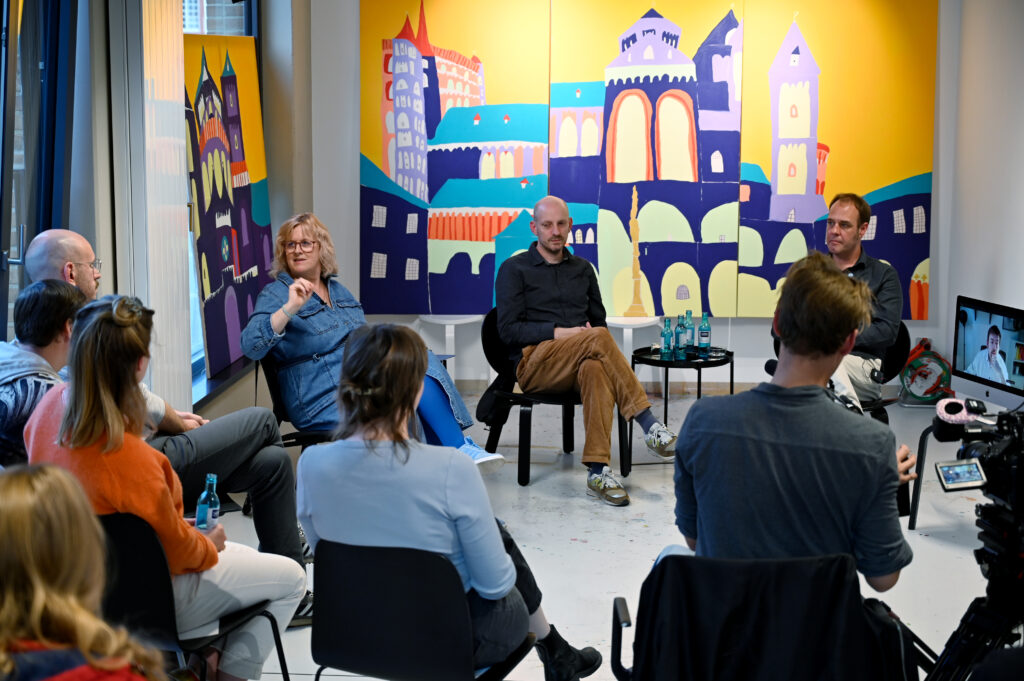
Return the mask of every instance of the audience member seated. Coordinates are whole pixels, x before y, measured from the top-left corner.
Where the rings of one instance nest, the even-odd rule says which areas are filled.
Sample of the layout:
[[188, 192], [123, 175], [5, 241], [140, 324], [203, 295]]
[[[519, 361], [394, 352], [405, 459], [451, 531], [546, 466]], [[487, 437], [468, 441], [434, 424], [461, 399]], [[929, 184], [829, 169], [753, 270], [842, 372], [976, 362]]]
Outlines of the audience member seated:
[[590, 675], [601, 665], [601, 656], [594, 648], [574, 649], [547, 621], [541, 605], [541, 593], [526, 562], [511, 536], [494, 518], [483, 480], [469, 459], [452, 448], [428, 445], [408, 439], [407, 423], [420, 398], [428, 357], [423, 341], [408, 328], [389, 325], [363, 326], [352, 333], [347, 343], [338, 391], [341, 416], [338, 441], [310, 447], [298, 463], [299, 516], [313, 549], [320, 539], [365, 546], [398, 546], [433, 551], [446, 555], [458, 570], [467, 593], [474, 632], [475, 662], [482, 667], [501, 661], [522, 642], [528, 630], [536, 633], [538, 654], [544, 664], [546, 681], [569, 681]]
[[36, 282], [22, 289], [15, 302], [13, 316], [16, 341], [0, 343], [0, 465], [7, 466], [27, 462], [27, 457], [23, 437], [24, 426], [35, 407], [49, 389], [63, 381], [58, 373], [66, 363], [70, 343], [72, 320], [86, 298], [79, 289], [62, 281], [46, 280]]
[[629, 505], [629, 494], [610, 472], [611, 432], [615, 405], [624, 418], [634, 420], [645, 431], [645, 442], [652, 455], [671, 462], [676, 435], [654, 417], [644, 389], [608, 331], [605, 310], [593, 265], [565, 249], [573, 223], [567, 203], [557, 196], [546, 196], [535, 204], [530, 229], [538, 239], [527, 250], [503, 261], [496, 277], [495, 289], [498, 329], [501, 340], [509, 346], [519, 386], [526, 392], [579, 390], [583, 408], [585, 439], [582, 461], [587, 468], [587, 493], [613, 506]]
[[898, 336], [903, 306], [903, 295], [896, 270], [886, 262], [871, 257], [863, 250], [862, 241], [870, 226], [871, 206], [858, 194], [840, 193], [831, 200], [826, 226], [826, 246], [833, 261], [847, 276], [867, 284], [872, 295], [872, 303], [869, 323], [862, 329], [852, 350], [843, 357], [842, 362], [860, 402], [865, 403], [880, 399], [882, 386], [871, 378], [872, 371], [881, 368], [882, 359], [887, 349], [894, 344]]
[[[269, 599], [268, 611], [285, 627], [305, 593], [305, 572], [295, 561], [227, 541], [222, 524], [203, 534], [183, 518], [182, 487], [167, 458], [141, 439], [146, 406], [138, 384], [148, 365], [153, 313], [134, 297], [107, 296], [82, 308], [73, 325], [69, 363], [71, 381], [48, 392], [30, 419], [24, 433], [31, 463], [54, 463], [75, 473], [97, 514], [132, 513], [152, 525], [164, 549], [172, 576], [179, 633], [183, 637], [203, 635], [215, 630], [220, 614]], [[259, 678], [264, 660], [274, 647], [270, 625], [259, 617], [226, 639], [217, 670], [222, 680]]]
[[98, 616], [105, 582], [104, 569], [105, 554], [103, 532], [80, 486], [70, 474], [54, 466], [15, 466], [0, 474], [0, 572], [0, 679], [7, 681], [42, 681], [56, 678], [89, 681], [162, 681], [162, 654], [136, 643], [123, 629], [110, 627]]
[[[870, 321], [871, 294], [867, 284], [848, 277], [823, 254], [813, 252], [788, 270], [773, 322], [781, 341], [778, 364], [772, 380], [742, 394], [701, 399], [689, 409], [676, 449], [676, 523], [690, 548], [699, 555], [717, 558], [776, 558], [851, 553], [870, 586], [879, 592], [891, 588], [913, 555], [900, 529], [895, 493], [899, 478], [894, 434], [886, 426], [841, 407], [826, 394], [825, 385], [836, 367], [856, 344], [859, 329]], [[898, 464], [906, 473], [916, 461], [912, 456]]]
[[[338, 272], [334, 246], [327, 229], [313, 213], [302, 213], [291, 218], [282, 225], [276, 238], [273, 274], [277, 279], [263, 289], [242, 335], [242, 350], [251, 358], [260, 359], [270, 353], [279, 366], [281, 391], [292, 425], [301, 430], [333, 430], [338, 423], [335, 395], [347, 338], [352, 331], [366, 324], [361, 304], [335, 278]], [[474, 423], [451, 378], [435, 355], [429, 352], [429, 362], [418, 414], [427, 443], [454, 447], [467, 454], [487, 471], [504, 464], [504, 456], [486, 452], [462, 432]]]
[[[147, 412], [141, 435], [151, 446], [165, 454], [181, 481], [186, 509], [191, 509], [204, 488], [207, 473], [217, 473], [219, 489], [225, 492], [249, 494], [253, 507], [253, 519], [261, 550], [286, 556], [304, 566], [304, 553], [295, 516], [294, 474], [291, 460], [283, 446], [276, 419], [270, 410], [257, 407], [246, 408], [210, 421], [192, 413], [178, 411], [140, 382]], [[77, 287], [91, 300], [95, 298], [101, 276], [100, 263], [88, 241], [81, 235], [68, 230], [50, 229], [36, 236], [26, 250], [26, 273], [34, 281], [46, 278], [62, 280]], [[293, 625], [310, 624], [313, 598], [309, 595], [296, 615]]]

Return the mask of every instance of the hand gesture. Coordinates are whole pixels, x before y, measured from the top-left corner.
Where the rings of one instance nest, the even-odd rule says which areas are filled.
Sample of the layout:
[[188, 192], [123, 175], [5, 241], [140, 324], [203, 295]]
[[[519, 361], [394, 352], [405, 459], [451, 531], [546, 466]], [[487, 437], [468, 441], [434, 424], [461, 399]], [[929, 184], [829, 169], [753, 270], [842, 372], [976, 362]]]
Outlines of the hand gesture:
[[315, 291], [315, 285], [311, 282], [302, 278], [298, 278], [289, 286], [288, 295], [288, 299], [283, 308], [289, 315], [295, 315], [309, 299]]
[[187, 431], [197, 428], [210, 422], [198, 415], [192, 413], [179, 411], [176, 411], [184, 426], [184, 430]]

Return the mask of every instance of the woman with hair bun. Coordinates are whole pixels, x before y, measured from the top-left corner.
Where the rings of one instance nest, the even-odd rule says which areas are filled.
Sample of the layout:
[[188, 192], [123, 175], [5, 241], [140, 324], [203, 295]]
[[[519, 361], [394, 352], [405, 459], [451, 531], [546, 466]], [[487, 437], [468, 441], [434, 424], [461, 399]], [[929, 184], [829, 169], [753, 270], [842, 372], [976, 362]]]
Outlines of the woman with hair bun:
[[0, 473], [0, 603], [0, 679], [7, 681], [41, 681], [59, 676], [63, 681], [163, 681], [161, 654], [133, 640], [124, 629], [108, 626], [99, 616], [103, 588], [105, 555], [103, 532], [79, 484], [70, 474], [54, 466], [15, 466]]
[[[221, 615], [269, 599], [268, 610], [282, 629], [287, 625], [305, 591], [305, 572], [293, 560], [279, 555], [260, 553], [250, 547], [227, 541], [222, 524], [204, 534], [184, 519], [181, 482], [166, 457], [141, 438], [147, 408], [138, 384], [148, 368], [153, 312], [134, 297], [106, 296], [81, 308], [73, 325], [69, 360], [70, 382], [49, 390], [26, 425], [25, 438], [30, 463], [53, 463], [72, 472], [83, 487], [96, 514], [131, 513], [145, 520], [155, 530], [166, 555], [172, 578], [179, 635], [185, 638], [214, 633]], [[275, 647], [270, 627], [263, 618], [256, 618], [218, 643], [220, 654], [218, 672], [221, 681], [259, 678], [264, 660]]]
[[419, 335], [404, 327], [384, 324], [364, 326], [352, 332], [347, 343], [337, 395], [341, 413], [337, 441], [307, 448], [298, 463], [298, 515], [313, 550], [320, 539], [365, 546], [399, 546], [442, 553], [453, 563], [464, 584], [473, 625], [475, 662], [479, 668], [500, 662], [521, 644], [528, 630], [536, 633], [538, 654], [545, 665], [545, 681], [574, 681], [598, 670], [602, 657], [594, 648], [577, 649], [567, 643], [547, 620], [541, 605], [541, 593], [525, 560], [508, 532], [495, 520], [481, 476], [471, 461], [453, 448], [429, 445], [410, 440], [406, 424], [420, 400], [428, 353]]
[[[335, 394], [346, 343], [350, 333], [366, 324], [361, 304], [336, 278], [338, 271], [334, 245], [327, 229], [313, 213], [301, 213], [282, 223], [275, 242], [273, 274], [277, 278], [261, 291], [241, 338], [242, 351], [250, 358], [259, 360], [270, 353], [278, 365], [281, 390], [291, 423], [300, 430], [333, 430], [338, 424]], [[428, 443], [454, 447], [468, 455], [485, 470], [497, 469], [505, 462], [502, 455], [485, 451], [462, 432], [474, 423], [452, 380], [436, 356], [429, 352], [422, 402], [416, 412]]]

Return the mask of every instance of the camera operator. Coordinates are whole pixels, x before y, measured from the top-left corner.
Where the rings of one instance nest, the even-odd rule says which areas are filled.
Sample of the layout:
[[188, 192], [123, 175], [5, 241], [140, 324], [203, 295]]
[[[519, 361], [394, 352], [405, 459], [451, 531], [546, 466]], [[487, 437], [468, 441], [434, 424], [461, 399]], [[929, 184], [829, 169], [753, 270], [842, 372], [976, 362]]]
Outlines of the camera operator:
[[[886, 591], [896, 583], [901, 570], [913, 557], [899, 525], [895, 491], [900, 480], [894, 434], [886, 426], [838, 406], [824, 390], [830, 375], [856, 344], [858, 331], [871, 321], [871, 293], [866, 284], [846, 276], [824, 255], [814, 251], [789, 269], [772, 323], [781, 340], [778, 365], [771, 382], [734, 396], [710, 397], [697, 401], [687, 415], [676, 449], [676, 522], [690, 548], [700, 556], [748, 559], [798, 557], [842, 553], [854, 555], [858, 569], [875, 591]], [[901, 447], [899, 467], [905, 474], [917, 460]]]

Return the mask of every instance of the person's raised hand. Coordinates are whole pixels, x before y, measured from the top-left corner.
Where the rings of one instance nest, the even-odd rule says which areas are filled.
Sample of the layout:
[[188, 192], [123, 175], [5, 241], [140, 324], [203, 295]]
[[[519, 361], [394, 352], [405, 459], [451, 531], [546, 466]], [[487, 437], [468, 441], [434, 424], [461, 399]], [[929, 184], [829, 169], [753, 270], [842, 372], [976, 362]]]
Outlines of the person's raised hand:
[[311, 282], [302, 278], [298, 278], [289, 286], [288, 295], [288, 299], [283, 308], [288, 315], [295, 315], [314, 293], [315, 285]]

